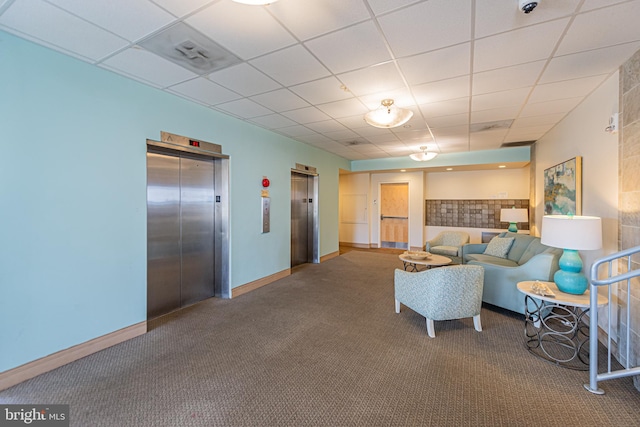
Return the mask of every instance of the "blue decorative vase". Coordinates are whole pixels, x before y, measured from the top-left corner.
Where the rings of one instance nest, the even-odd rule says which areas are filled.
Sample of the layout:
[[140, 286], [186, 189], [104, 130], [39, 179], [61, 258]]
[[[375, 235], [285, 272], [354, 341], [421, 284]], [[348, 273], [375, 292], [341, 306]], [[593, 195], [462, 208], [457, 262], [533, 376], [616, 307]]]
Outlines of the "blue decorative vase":
[[554, 280], [559, 290], [566, 293], [579, 295], [584, 294], [588, 287], [588, 281], [584, 274], [581, 273], [583, 264], [579, 254], [577, 250], [565, 249], [559, 261], [560, 270], [557, 271], [554, 275]]

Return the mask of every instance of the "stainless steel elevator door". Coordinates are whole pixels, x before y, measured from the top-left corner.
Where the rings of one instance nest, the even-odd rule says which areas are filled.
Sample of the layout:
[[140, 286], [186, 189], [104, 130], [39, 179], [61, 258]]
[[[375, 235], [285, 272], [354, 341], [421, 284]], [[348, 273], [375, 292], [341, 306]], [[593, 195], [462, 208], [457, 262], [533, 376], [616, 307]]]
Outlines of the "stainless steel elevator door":
[[181, 184], [182, 272], [181, 305], [185, 306], [207, 298], [214, 295], [214, 191], [213, 186], [214, 172], [212, 160], [185, 158], [181, 157]]
[[214, 164], [212, 160], [196, 158], [184, 155], [149, 152], [147, 156], [147, 195], [148, 271], [147, 318], [152, 318], [215, 295], [215, 284], [214, 266], [215, 262], [214, 243]]
[[147, 299], [147, 310], [148, 318], [152, 318], [179, 308], [181, 303], [180, 296], [181, 266], [180, 229], [180, 158], [152, 153], [147, 153], [147, 160], [148, 165], [147, 174], [147, 256], [148, 260], [147, 273], [148, 286]]
[[291, 179], [291, 267], [310, 262], [312, 261], [313, 241], [313, 198], [312, 177], [307, 175], [292, 172]]

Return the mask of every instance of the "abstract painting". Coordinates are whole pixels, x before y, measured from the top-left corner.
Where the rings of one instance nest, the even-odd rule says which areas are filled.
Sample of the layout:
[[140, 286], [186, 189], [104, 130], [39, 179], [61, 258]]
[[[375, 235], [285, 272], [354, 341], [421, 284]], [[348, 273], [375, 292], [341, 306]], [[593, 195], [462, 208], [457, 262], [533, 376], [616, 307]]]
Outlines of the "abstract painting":
[[581, 182], [582, 166], [581, 157], [579, 156], [544, 170], [544, 207], [545, 215], [581, 215]]

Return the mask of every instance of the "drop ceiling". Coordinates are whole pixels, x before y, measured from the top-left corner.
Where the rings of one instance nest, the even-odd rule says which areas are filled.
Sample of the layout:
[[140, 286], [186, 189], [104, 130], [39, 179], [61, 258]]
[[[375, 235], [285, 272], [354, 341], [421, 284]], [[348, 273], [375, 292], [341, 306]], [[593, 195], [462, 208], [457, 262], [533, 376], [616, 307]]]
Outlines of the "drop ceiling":
[[[515, 142], [538, 140], [619, 68], [640, 46], [640, 0], [543, 0], [531, 14], [522, 13], [516, 0], [282, 0], [266, 6], [248, 6], [228, 0], [0, 0], [0, 29], [71, 56], [291, 138], [353, 160], [397, 157], [420, 151], [420, 145], [441, 153], [497, 149]], [[394, 129], [373, 128], [365, 123], [362, 115], [378, 106], [383, 98], [394, 98], [396, 105], [413, 110], [413, 118], [405, 125]], [[179, 63], [151, 48], [164, 43], [179, 44], [181, 53], [196, 60], [215, 59], [212, 69]], [[209, 56], [208, 42], [228, 57]], [[175, 32], [193, 36], [181, 41]]]

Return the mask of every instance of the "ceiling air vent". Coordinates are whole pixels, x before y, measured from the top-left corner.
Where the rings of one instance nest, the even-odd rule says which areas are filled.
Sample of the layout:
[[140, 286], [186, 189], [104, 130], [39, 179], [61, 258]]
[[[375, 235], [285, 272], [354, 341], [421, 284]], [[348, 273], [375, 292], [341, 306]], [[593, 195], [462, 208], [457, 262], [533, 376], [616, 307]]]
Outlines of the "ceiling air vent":
[[341, 144], [347, 146], [353, 146], [369, 144], [369, 142], [365, 140], [361, 139], [356, 139], [358, 140], [340, 141], [338, 142]]
[[524, 146], [528, 146], [532, 145], [537, 141], [531, 140], [529, 141], [524, 141], [508, 142], [501, 144], [500, 148], [519, 147]]
[[512, 119], [510, 120], [504, 120], [488, 122], [471, 124], [470, 127], [470, 132], [475, 133], [473, 132], [493, 131], [491, 130], [508, 129], [512, 125], [513, 121]]
[[183, 23], [179, 23], [164, 30], [139, 44], [143, 48], [158, 55], [199, 75], [205, 75], [213, 72], [243, 62], [239, 58], [212, 40]]

